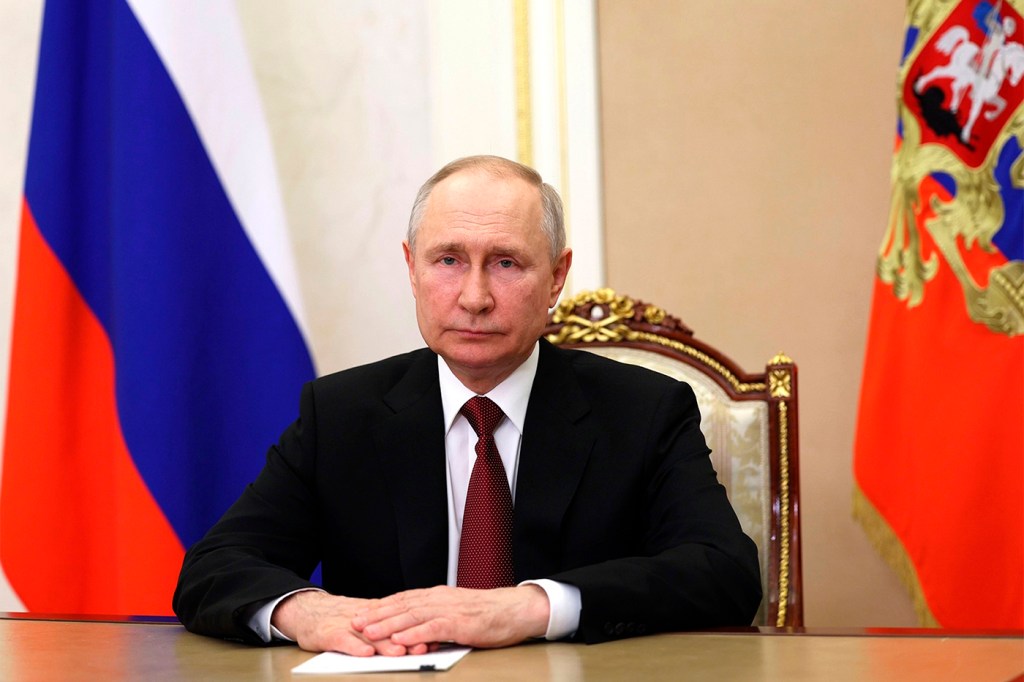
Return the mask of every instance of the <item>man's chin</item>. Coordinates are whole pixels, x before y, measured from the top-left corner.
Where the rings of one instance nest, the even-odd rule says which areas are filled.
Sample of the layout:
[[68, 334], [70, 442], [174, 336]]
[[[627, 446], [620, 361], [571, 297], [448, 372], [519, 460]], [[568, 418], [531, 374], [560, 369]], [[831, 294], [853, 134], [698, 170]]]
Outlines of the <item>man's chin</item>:
[[491, 370], [499, 371], [510, 364], [517, 365], [516, 361], [508, 351], [480, 343], [443, 347], [437, 350], [438, 354], [442, 356], [450, 366], [481, 373], [487, 373]]
[[463, 352], [456, 351], [440, 353], [450, 366], [457, 366], [468, 370], [483, 371], [490, 369], [496, 369], [508, 362], [501, 354], [479, 352], [480, 349], [474, 349], [478, 352], [466, 352], [463, 348]]
[[481, 394], [488, 392], [498, 383], [511, 374], [529, 355], [531, 349], [527, 349], [524, 353], [516, 353], [506, 345], [494, 344], [444, 344], [434, 349], [444, 360], [453, 373], [464, 385]]

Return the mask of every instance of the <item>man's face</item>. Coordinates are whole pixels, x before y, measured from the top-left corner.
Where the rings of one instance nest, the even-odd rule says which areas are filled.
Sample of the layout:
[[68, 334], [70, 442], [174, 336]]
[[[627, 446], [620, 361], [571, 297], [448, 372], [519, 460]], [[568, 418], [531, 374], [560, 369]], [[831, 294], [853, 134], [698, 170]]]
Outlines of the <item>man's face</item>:
[[415, 252], [404, 242], [403, 247], [416, 304], [418, 325], [427, 345], [445, 360], [455, 375], [470, 389], [484, 394], [507, 377], [528, 357], [546, 322], [548, 309], [556, 303], [571, 262], [571, 251], [567, 248], [552, 264], [548, 239], [541, 228], [542, 210], [539, 190], [519, 178], [495, 178], [483, 171], [471, 169], [450, 176], [436, 186], [429, 197], [416, 237]]

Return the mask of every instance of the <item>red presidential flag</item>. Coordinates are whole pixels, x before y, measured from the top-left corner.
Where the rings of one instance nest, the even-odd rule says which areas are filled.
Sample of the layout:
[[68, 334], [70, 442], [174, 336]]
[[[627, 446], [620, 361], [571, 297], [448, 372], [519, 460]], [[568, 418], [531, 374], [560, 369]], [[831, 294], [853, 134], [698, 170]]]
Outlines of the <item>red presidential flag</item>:
[[899, 125], [892, 172], [893, 188], [889, 222], [879, 252], [856, 435], [854, 512], [875, 545], [908, 585], [923, 624], [952, 628], [1024, 628], [1024, 153], [1024, 26], [1021, 3], [991, 0], [913, 0], [908, 3], [907, 31], [898, 84]]

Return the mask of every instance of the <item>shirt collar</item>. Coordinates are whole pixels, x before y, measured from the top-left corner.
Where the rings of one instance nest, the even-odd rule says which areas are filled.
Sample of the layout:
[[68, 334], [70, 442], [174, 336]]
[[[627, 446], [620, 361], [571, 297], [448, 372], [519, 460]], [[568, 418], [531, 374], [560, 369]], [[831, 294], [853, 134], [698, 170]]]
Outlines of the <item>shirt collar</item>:
[[[530, 394], [539, 362], [539, 342], [528, 357], [512, 374], [485, 395], [500, 407], [508, 419], [522, 435]], [[447, 434], [466, 401], [477, 395], [461, 383], [442, 358], [437, 356], [438, 370], [445, 425], [445, 433]]]

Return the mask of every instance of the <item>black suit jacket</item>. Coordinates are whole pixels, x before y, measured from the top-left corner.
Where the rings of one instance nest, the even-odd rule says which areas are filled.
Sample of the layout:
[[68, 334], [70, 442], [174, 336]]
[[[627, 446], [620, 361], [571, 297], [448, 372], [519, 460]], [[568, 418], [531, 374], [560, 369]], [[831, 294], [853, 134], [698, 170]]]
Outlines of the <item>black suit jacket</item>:
[[[515, 580], [550, 578], [580, 587], [583, 610], [576, 639], [593, 642], [662, 630], [750, 624], [761, 598], [756, 546], [743, 532], [710, 463], [691, 387], [650, 371], [610, 361], [586, 352], [557, 349], [541, 340], [539, 364], [526, 415], [516, 487], [513, 538]], [[447, 506], [443, 417], [435, 354], [425, 349], [320, 378], [304, 386], [298, 419], [269, 451], [263, 471], [207, 535], [187, 552], [173, 603], [180, 620], [193, 632], [260, 643], [245, 624], [252, 606], [311, 584], [306, 580], [318, 562], [322, 562], [323, 587], [330, 592], [355, 597], [381, 597], [406, 589], [444, 585], [447, 571]]]

